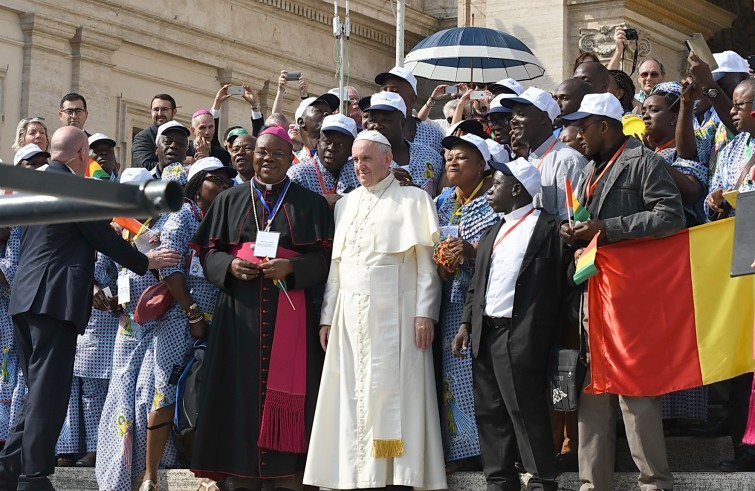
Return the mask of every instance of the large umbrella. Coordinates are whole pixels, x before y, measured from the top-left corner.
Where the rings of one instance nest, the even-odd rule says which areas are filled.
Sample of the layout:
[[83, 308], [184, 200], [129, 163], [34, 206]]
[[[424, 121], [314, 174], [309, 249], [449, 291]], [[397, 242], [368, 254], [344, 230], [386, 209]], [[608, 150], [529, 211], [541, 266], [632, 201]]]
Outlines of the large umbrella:
[[424, 39], [406, 56], [404, 66], [417, 76], [439, 81], [491, 83], [506, 78], [511, 78], [521, 81], [530, 80], [542, 76], [545, 71], [542, 64], [525, 44], [515, 37], [501, 31], [478, 27], [462, 27], [440, 31]]

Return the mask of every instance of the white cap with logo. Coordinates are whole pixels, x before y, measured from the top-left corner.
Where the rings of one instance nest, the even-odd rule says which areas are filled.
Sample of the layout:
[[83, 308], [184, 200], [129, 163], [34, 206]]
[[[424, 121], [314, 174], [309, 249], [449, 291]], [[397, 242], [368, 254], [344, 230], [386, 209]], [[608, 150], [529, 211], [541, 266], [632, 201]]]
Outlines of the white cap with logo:
[[524, 187], [532, 197], [538, 194], [542, 188], [540, 171], [525, 158], [520, 157], [515, 160], [509, 162], [505, 164], [500, 164], [494, 167], [503, 173], [515, 177]]
[[417, 80], [413, 73], [409, 70], [403, 67], [396, 66], [389, 71], [378, 74], [375, 78], [375, 83], [382, 86], [386, 79], [393, 76], [394, 77], [400, 78], [408, 82], [416, 95], [417, 93]]
[[442, 139], [442, 147], [449, 150], [454, 146], [460, 143], [465, 143], [474, 147], [478, 150], [487, 164], [491, 157], [489, 149], [484, 139], [476, 135], [468, 133], [460, 137], [454, 136], [448, 136]]
[[355, 121], [351, 117], [338, 113], [339, 114], [329, 115], [324, 118], [321, 128], [321, 131], [337, 131], [352, 137], [352, 138], [356, 138], [357, 134], [357, 129]]
[[171, 120], [159, 126], [158, 129], [155, 140], [157, 142], [163, 134], [167, 132], [176, 130], [181, 132], [188, 137], [190, 136], [190, 130], [184, 126], [179, 122], [175, 120]]
[[206, 171], [225, 170], [231, 179], [237, 175], [237, 171], [233, 168], [224, 166], [222, 162], [218, 158], [212, 157], [206, 157], [198, 160], [192, 164], [189, 168], [187, 179], [189, 182], [199, 171]]
[[102, 141], [106, 142], [113, 147], [117, 146], [116, 145], [116, 141], [101, 133], [96, 133], [89, 136], [88, 141], [90, 148], [94, 143]]
[[518, 96], [513, 96], [502, 100], [501, 103], [504, 107], [513, 108], [513, 105], [518, 103], [521, 104], [533, 105], [540, 110], [547, 113], [552, 123], [560, 113], [560, 108], [550, 93], [538, 88], [530, 87]]
[[518, 95], [522, 93], [525, 89], [519, 82], [512, 78], [507, 78], [488, 85], [488, 90], [494, 92], [501, 88], [506, 88]]
[[145, 168], [139, 167], [135, 168], [131, 167], [123, 170], [120, 175], [119, 179], [119, 183], [124, 184], [140, 185], [141, 184], [153, 180], [154, 176]]
[[406, 106], [402, 97], [396, 93], [387, 91], [382, 91], [372, 95], [370, 99], [370, 106], [364, 110], [367, 111], [373, 110], [394, 111], [401, 111], [406, 118]]
[[609, 93], [603, 93], [599, 94], [589, 94], [585, 95], [577, 112], [562, 116], [562, 119], [571, 121], [582, 119], [589, 116], [604, 116], [621, 122], [624, 111], [622, 105], [616, 97]]
[[728, 73], [740, 73], [749, 74], [749, 65], [747, 60], [734, 51], [729, 50], [719, 53], [714, 53], [713, 55], [719, 67], [711, 72], [715, 81], [719, 80]]
[[14, 156], [14, 165], [19, 165], [20, 161], [26, 160], [39, 154], [43, 154], [49, 158], [51, 154], [41, 149], [37, 144], [30, 143], [19, 149]]

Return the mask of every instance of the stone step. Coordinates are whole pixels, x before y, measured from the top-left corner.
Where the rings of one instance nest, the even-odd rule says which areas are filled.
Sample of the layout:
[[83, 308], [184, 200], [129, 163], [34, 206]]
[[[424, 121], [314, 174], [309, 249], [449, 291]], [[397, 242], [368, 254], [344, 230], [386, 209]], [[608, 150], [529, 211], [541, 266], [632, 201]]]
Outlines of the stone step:
[[[666, 442], [670, 468], [676, 472], [718, 471], [718, 462], [734, 459], [732, 443], [730, 437], [704, 438], [682, 437], [667, 437]], [[627, 441], [625, 437], [617, 438], [616, 461], [615, 470], [627, 472], [637, 471], [629, 450]], [[755, 489], [755, 484], [749, 489]]]
[[[751, 490], [755, 488], [755, 473], [688, 472], [674, 472], [675, 489], [687, 491], [709, 491], [713, 490], [730, 491]], [[98, 491], [94, 469], [58, 468], [52, 480], [56, 491]], [[199, 487], [199, 482], [189, 470], [160, 470], [160, 491], [196, 491]], [[462, 472], [449, 476], [448, 489], [452, 491], [477, 491], [486, 489], [484, 477], [480, 472]], [[614, 480], [613, 491], [637, 491], [637, 472], [616, 472]], [[577, 473], [565, 473], [559, 477], [559, 489], [563, 491], [577, 491], [580, 487]], [[139, 488], [136, 483], [133, 490]]]

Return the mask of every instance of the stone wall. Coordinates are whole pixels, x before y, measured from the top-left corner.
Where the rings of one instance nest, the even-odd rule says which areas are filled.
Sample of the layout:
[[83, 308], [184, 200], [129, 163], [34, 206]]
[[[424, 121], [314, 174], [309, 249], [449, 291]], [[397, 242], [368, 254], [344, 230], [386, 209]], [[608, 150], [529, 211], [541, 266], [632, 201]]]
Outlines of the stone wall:
[[[29, 116], [44, 116], [52, 133], [60, 125], [57, 114], [61, 96], [73, 90], [86, 96], [89, 108], [88, 131], [105, 133], [117, 140], [120, 162], [129, 165], [132, 133], [150, 123], [149, 104], [153, 95], [164, 92], [173, 95], [179, 106], [177, 119], [186, 124], [195, 109], [210, 107], [215, 93], [223, 83], [249, 83], [260, 92], [263, 110], [267, 116], [275, 95], [277, 75], [281, 69], [298, 70], [310, 80], [310, 94], [317, 95], [338, 85], [335, 60], [336, 42], [332, 34], [333, 3], [323, 0], [214, 0], [210, 2], [187, 2], [180, 0], [0, 0], [0, 158], [6, 162], [13, 161], [11, 147], [18, 119]], [[373, 75], [394, 66], [395, 42], [395, 18], [390, 2], [351, 0], [350, 83], [366, 95], [375, 89]], [[423, 1], [410, 2], [406, 15], [406, 50], [439, 28], [438, 19], [421, 11]], [[236, 96], [227, 101], [221, 116], [221, 130], [232, 124], [250, 125], [248, 104]], [[285, 108], [291, 116], [299, 101], [298, 92], [294, 88], [285, 97]], [[338, 2], [343, 19], [344, 2]]]

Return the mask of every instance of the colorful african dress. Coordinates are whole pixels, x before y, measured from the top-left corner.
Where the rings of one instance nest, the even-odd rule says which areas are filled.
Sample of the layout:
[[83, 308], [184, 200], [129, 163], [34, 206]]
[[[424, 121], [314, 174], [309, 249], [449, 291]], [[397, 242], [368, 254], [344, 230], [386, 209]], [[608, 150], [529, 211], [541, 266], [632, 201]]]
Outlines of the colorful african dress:
[[391, 168], [401, 168], [409, 172], [414, 184], [427, 192], [431, 197], [435, 195], [436, 186], [442, 175], [444, 168], [444, 161], [442, 156], [437, 152], [431, 148], [420, 143], [406, 141], [410, 147], [410, 158], [408, 166], [400, 166], [395, 161], [391, 163]]
[[[11, 288], [17, 270], [20, 245], [20, 227], [13, 227], [6, 243], [0, 245], [0, 270], [6, 278], [6, 282], [0, 283], [0, 441], [6, 441], [12, 421], [11, 417], [14, 391], [17, 385], [19, 368], [18, 359], [15, 347], [13, 322], [8, 310]], [[16, 401], [22, 403], [23, 395]], [[25, 393], [25, 384], [22, 385]]]
[[[447, 462], [480, 455], [480, 451], [474, 409], [472, 366], [471, 356], [461, 359], [454, 357], [451, 351], [451, 343], [459, 329], [467, 292], [474, 273], [474, 260], [464, 261], [450, 282], [444, 282], [440, 317], [442, 356], [442, 392], [441, 421], [443, 436], [445, 458]], [[445, 227], [458, 227], [458, 236], [468, 242], [475, 244], [486, 230], [500, 220], [500, 216], [490, 208], [484, 195], [477, 198], [459, 209], [455, 199], [456, 186], [447, 190], [435, 200], [441, 231], [448, 231]]]

